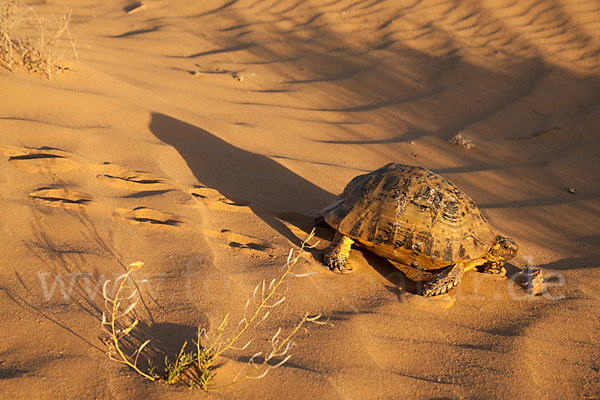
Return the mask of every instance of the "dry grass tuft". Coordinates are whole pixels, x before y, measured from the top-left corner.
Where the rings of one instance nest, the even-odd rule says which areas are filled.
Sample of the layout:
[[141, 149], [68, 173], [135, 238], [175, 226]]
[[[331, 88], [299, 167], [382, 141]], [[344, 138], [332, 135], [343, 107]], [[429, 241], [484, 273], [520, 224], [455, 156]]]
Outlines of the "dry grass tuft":
[[58, 73], [67, 69], [61, 63], [66, 49], [60, 53], [58, 43], [61, 37], [66, 36], [69, 42], [69, 47], [77, 60], [77, 55], [73, 40], [68, 29], [71, 13], [66, 11], [58, 18], [51, 22], [42, 20], [35, 11], [22, 0], [0, 0], [0, 65], [14, 72], [17, 68], [21, 67], [32, 73], [38, 74], [48, 79], [54, 78]]
[[[166, 357], [164, 368], [159, 368], [148, 359], [149, 367], [147, 371], [143, 371], [138, 364], [141, 353], [151, 340], [145, 341], [129, 354], [123, 350], [122, 342], [130, 342], [130, 334], [140, 321], [135, 315], [136, 299], [139, 295], [137, 288], [132, 285], [131, 274], [143, 266], [141, 262], [131, 264], [129, 270], [114, 281], [117, 288], [114, 296], [109, 295], [106, 290], [109, 281], [105, 282], [103, 290], [106, 310], [102, 319], [102, 326], [105, 333], [104, 340], [108, 347], [108, 354], [111, 359], [126, 365], [145, 378], [152, 381], [161, 380], [167, 384], [185, 383], [189, 386], [207, 390], [222, 388], [238, 383], [246, 379], [260, 379], [266, 376], [270, 371], [283, 365], [291, 358], [290, 351], [294, 345], [292, 338], [307, 323], [324, 324], [319, 321], [320, 315], [311, 317], [307, 312], [289, 333], [283, 335], [280, 327], [270, 339], [268, 348], [263, 351], [255, 352], [233, 380], [225, 383], [214, 383], [215, 371], [215, 362], [227, 353], [247, 350], [259, 333], [256, 328], [269, 318], [287, 298], [281, 293], [281, 287], [288, 275], [303, 276], [291, 273], [293, 268], [306, 249], [316, 246], [307, 244], [314, 236], [314, 229], [297, 251], [290, 250], [287, 260], [283, 267], [283, 274], [268, 283], [264, 280], [257, 285], [251, 297], [246, 303], [242, 319], [236, 324], [231, 324], [228, 313], [210, 338], [205, 328], [198, 328], [197, 340], [193, 349], [187, 352], [186, 348], [188, 343], [184, 343], [174, 361], [170, 361]], [[203, 339], [207, 345], [202, 345]]]

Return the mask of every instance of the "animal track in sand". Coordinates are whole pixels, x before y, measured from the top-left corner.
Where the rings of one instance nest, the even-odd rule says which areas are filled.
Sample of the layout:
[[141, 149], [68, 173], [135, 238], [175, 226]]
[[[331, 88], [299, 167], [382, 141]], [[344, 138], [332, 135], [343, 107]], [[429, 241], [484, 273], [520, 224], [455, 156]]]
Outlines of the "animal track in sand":
[[117, 212], [123, 217], [133, 223], [145, 223], [168, 226], [177, 226], [183, 223], [182, 219], [177, 215], [160, 211], [145, 207], [138, 207], [132, 210], [126, 209], [118, 209]]
[[252, 211], [248, 206], [249, 202], [243, 200], [225, 196], [218, 191], [209, 187], [197, 185], [190, 189], [189, 188], [189, 193], [200, 201], [210, 209], [234, 212], [251, 213]]
[[143, 198], [161, 195], [167, 193], [172, 192], [175, 190], [173, 189], [163, 189], [161, 190], [152, 190], [140, 191], [132, 193], [127, 195], [121, 196], [121, 198], [129, 199], [138, 198]]
[[[176, 198], [182, 201], [191, 201], [192, 197], [184, 189], [180, 191], [175, 184], [171, 184], [149, 173], [132, 171], [111, 163], [96, 164], [61, 150], [48, 147], [43, 147], [35, 149], [11, 146], [5, 146], [0, 148], [8, 158], [9, 163], [20, 169], [30, 172], [54, 172], [65, 171], [83, 167], [86, 171], [93, 170], [99, 182], [112, 187], [128, 190], [128, 194], [119, 197], [123, 199], [138, 199], [161, 195], [171, 192], [180, 192], [185, 199]], [[38, 203], [58, 207], [80, 207], [92, 201], [91, 195], [63, 188], [41, 187], [29, 193], [29, 197]], [[117, 208], [116, 213], [128, 221], [137, 224], [141, 223], [154, 225], [177, 226], [183, 223], [183, 219], [177, 215], [160, 211], [145, 207], [138, 207], [133, 209]], [[100, 201], [95, 203], [95, 209], [110, 212], [115, 209]]]
[[62, 207], [64, 206], [83, 205], [91, 201], [92, 200], [90, 196], [84, 193], [79, 192], [66, 189], [40, 188], [28, 194], [30, 197], [39, 202], [46, 205]]
[[258, 238], [232, 232], [230, 230], [224, 229], [219, 232], [204, 229], [207, 236], [220, 239], [228, 244], [223, 243], [220, 245], [244, 250], [254, 250], [265, 251], [272, 248], [270, 244]]
[[21, 170], [34, 173], [48, 171], [67, 171], [76, 169], [80, 167], [79, 163], [64, 156], [64, 152], [58, 149], [46, 148], [34, 149], [22, 148], [10, 146], [0, 148], [8, 158], [9, 163], [15, 167]]
[[92, 167], [102, 172], [96, 178], [102, 183], [109, 186], [121, 189], [140, 191], [165, 191], [173, 189], [169, 185], [165, 184], [163, 180], [151, 174], [144, 172], [131, 171], [114, 164], [107, 163], [100, 165], [93, 165]]
[[402, 301], [409, 303], [413, 305], [417, 308], [421, 310], [428, 311], [436, 311], [445, 310], [451, 308], [455, 303], [455, 297], [448, 293], [432, 297], [424, 297], [420, 295], [409, 294], [407, 293], [402, 295]]

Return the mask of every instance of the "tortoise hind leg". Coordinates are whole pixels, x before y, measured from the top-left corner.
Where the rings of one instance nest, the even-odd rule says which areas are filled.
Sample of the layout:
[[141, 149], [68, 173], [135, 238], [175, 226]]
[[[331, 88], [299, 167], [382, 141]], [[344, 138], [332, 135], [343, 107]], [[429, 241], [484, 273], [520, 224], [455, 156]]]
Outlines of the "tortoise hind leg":
[[335, 236], [327, 252], [324, 257], [325, 264], [332, 270], [336, 270], [341, 271], [345, 269], [351, 269], [347, 267], [347, 259], [349, 256], [351, 246], [354, 241], [350, 238], [336, 231]]
[[464, 270], [464, 263], [457, 263], [452, 265], [440, 273], [432, 280], [424, 283], [423, 291], [422, 294], [427, 297], [443, 294], [460, 282], [463, 276]]

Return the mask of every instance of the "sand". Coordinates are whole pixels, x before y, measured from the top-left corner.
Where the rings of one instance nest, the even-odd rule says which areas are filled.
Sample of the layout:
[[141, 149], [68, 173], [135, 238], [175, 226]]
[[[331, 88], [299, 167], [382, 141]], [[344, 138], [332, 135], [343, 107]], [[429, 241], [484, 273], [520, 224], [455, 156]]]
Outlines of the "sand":
[[[594, 1], [460, 1], [348, 0], [329, 1], [264, 0], [143, 0], [139, 8], [127, 1], [51, 0], [32, 5], [41, 18], [49, 20], [66, 6], [72, 10], [70, 29], [79, 58], [65, 52], [67, 70], [52, 80], [0, 67], [0, 339], [0, 398], [289, 398], [600, 398], [600, 38], [600, 5]], [[154, 348], [173, 356], [185, 340], [191, 342], [199, 325], [213, 333], [227, 312], [236, 322], [257, 283], [279, 277], [288, 253], [308, 235], [318, 211], [335, 198], [351, 178], [390, 162], [424, 166], [450, 179], [473, 198], [494, 227], [520, 244], [519, 254], [499, 277], [470, 271], [451, 293], [431, 299], [421, 297], [390, 263], [356, 247], [351, 254], [352, 274], [334, 274], [320, 263], [334, 231], [317, 228], [318, 247], [300, 258], [293, 272], [310, 275], [285, 279], [286, 300], [252, 335], [259, 350], [279, 327], [288, 333], [306, 312], [322, 315], [323, 325], [309, 324], [295, 335], [291, 361], [259, 380], [251, 380], [211, 393], [146, 381], [130, 369], [109, 359], [101, 336], [102, 282], [120, 275], [131, 262], [145, 262], [135, 276], [143, 298], [137, 309]], [[257, 349], [230, 351], [219, 363], [217, 379], [225, 384]], [[535, 296], [514, 275], [528, 268], [540, 269], [544, 277], [542, 292]], [[450, 143], [449, 139], [458, 134], [470, 141], [472, 148]]]

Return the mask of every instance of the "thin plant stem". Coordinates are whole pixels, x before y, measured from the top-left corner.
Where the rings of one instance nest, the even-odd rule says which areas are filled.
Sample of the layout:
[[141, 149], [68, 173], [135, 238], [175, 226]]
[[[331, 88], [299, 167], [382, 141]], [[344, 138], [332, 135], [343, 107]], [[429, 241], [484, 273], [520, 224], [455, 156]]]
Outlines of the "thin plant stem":
[[252, 323], [258, 316], [270, 299], [277, 291], [279, 287], [283, 282], [299, 258], [306, 245], [314, 235], [314, 229], [302, 243], [296, 259], [291, 260], [291, 251], [286, 264], [287, 266], [285, 271], [276, 282], [266, 297], [263, 298], [250, 319], [245, 321], [243, 328], [232, 338], [224, 348], [217, 351], [214, 356], [218, 357], [233, 346], [233, 345], [246, 331], [250, 327]]

